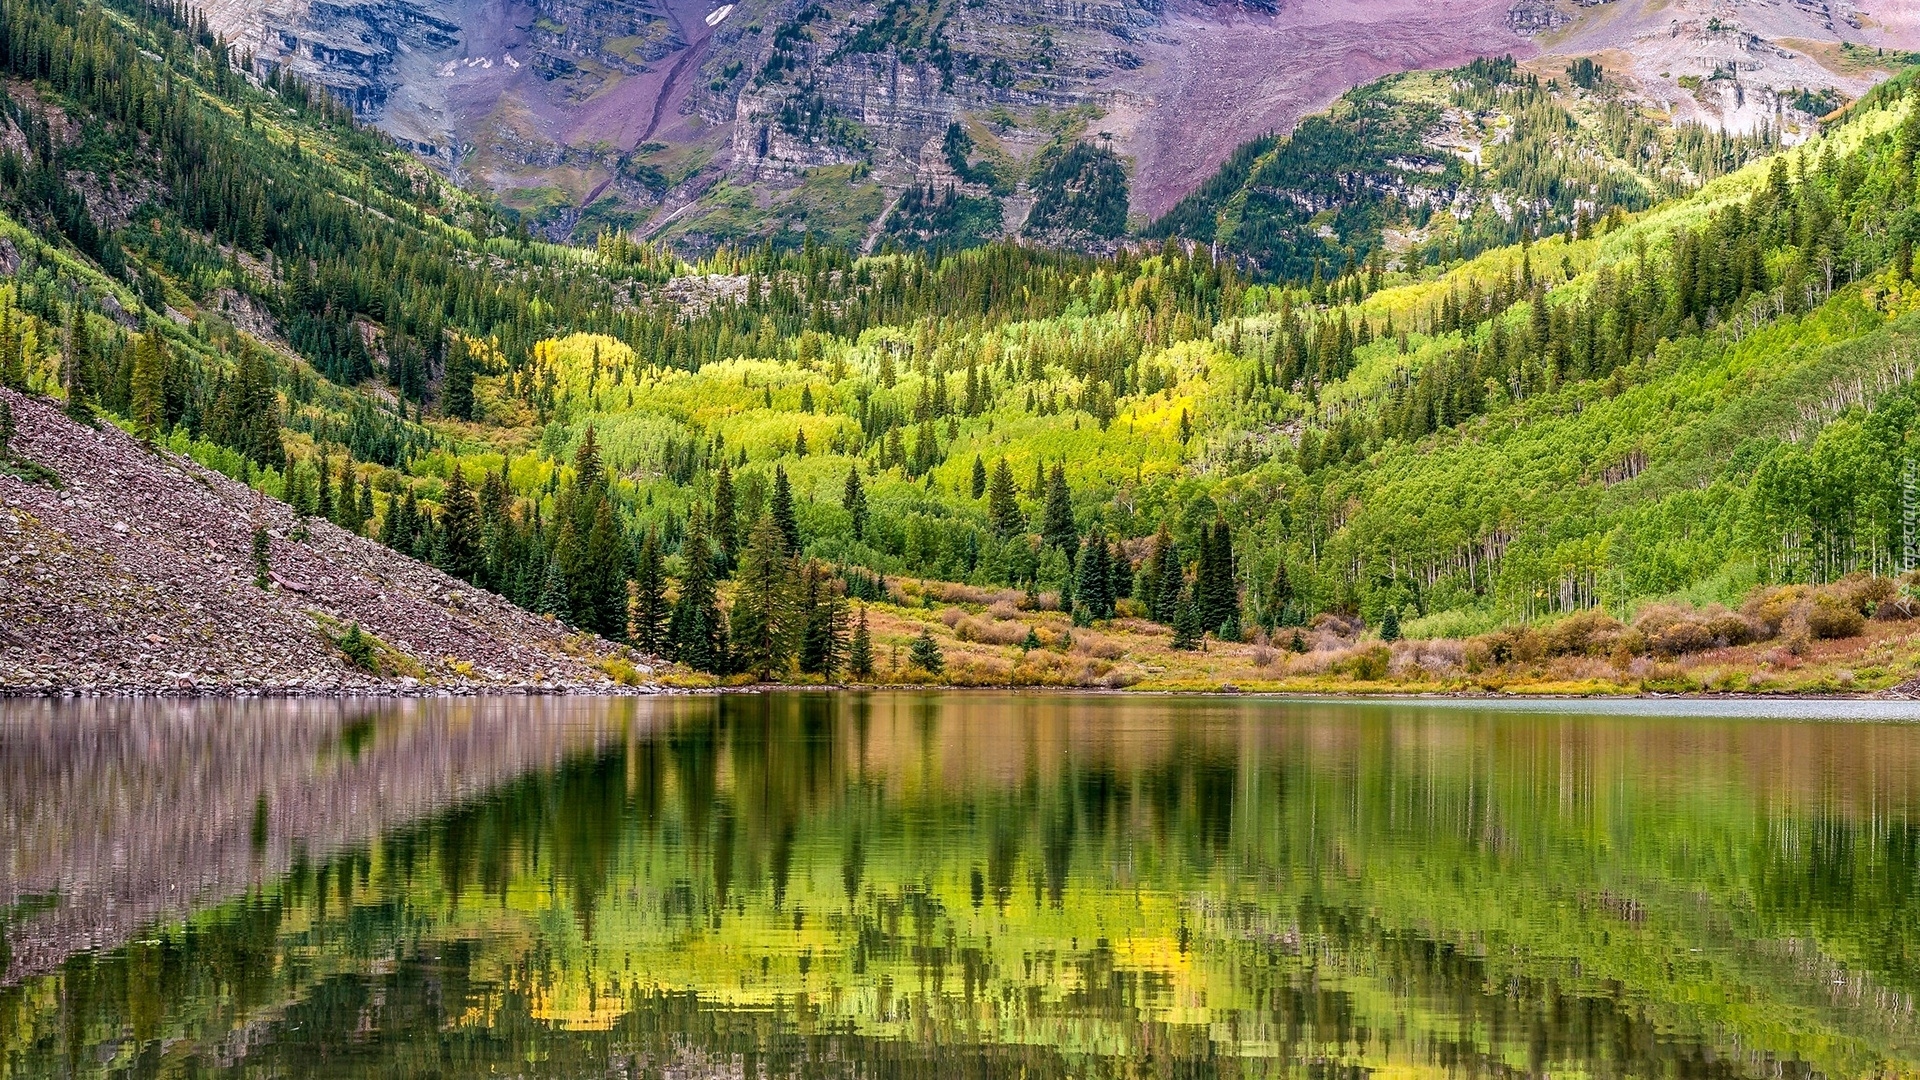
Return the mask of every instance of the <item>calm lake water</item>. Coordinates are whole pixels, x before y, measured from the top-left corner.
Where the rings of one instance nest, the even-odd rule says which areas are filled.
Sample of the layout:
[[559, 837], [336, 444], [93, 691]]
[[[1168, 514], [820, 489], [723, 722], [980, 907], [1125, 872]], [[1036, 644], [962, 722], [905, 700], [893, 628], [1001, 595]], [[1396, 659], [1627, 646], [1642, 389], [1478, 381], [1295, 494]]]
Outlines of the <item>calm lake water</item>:
[[544, 1076], [1147, 1080], [1278, 1075], [1915, 1076], [1920, 1057], [1920, 712], [1886, 704], [1529, 706], [1017, 695], [788, 695], [667, 700], [320, 703], [0, 703], [0, 1076]]

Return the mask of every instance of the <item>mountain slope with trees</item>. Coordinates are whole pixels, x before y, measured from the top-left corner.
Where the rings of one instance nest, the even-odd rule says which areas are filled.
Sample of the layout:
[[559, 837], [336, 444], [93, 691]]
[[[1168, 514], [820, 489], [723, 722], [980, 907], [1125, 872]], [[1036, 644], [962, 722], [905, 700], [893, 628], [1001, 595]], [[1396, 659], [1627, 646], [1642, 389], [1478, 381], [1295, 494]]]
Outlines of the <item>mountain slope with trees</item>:
[[[12, 142], [0, 148], [0, 234], [14, 269], [0, 289], [0, 383], [54, 401], [79, 423], [118, 424], [285, 504], [293, 518], [370, 537], [527, 610], [722, 678], [1185, 683], [1249, 658], [1248, 676], [1459, 681], [1556, 658], [1573, 680], [1645, 688], [1661, 663], [1736, 648], [1739, 671], [1794, 669], [1838, 639], [1884, 644], [1910, 609], [1900, 479], [1911, 460], [1914, 161], [1920, 130], [1907, 79], [1874, 90], [1820, 139], [1734, 171], [1678, 202], [1562, 223], [1514, 217], [1509, 247], [1437, 246], [1397, 265], [1353, 259], [1303, 284], [1264, 284], [1206, 246], [1176, 241], [1099, 258], [1027, 245], [870, 256], [820, 243], [721, 250], [698, 263], [616, 232], [583, 249], [541, 244], [289, 79], [252, 84], [202, 25], [180, 12], [54, 0], [5, 0], [0, 7]], [[1548, 92], [1510, 65], [1484, 64], [1478, 94], [1524, 98]], [[1106, 198], [1091, 158], [1069, 169], [1073, 197]], [[1855, 663], [1867, 683], [1897, 681], [1907, 659]], [[1402, 639], [1473, 639], [1429, 657]]]

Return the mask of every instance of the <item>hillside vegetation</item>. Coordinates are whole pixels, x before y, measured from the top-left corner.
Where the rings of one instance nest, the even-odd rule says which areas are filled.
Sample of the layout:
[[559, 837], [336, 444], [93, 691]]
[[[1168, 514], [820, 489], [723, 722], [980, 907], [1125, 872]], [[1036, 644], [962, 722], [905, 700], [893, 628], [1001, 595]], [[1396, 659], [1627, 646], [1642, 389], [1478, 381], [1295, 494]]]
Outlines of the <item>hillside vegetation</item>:
[[[42, 0], [0, 2], [12, 142], [0, 157], [1, 228], [18, 257], [0, 315], [0, 376], [89, 420], [98, 412], [317, 517], [401, 549], [528, 608], [722, 676], [1179, 684], [1215, 681], [1244, 650], [1253, 683], [1752, 687], [1887, 685], [1907, 673], [1903, 479], [1912, 459], [1914, 157], [1920, 126], [1905, 80], [1877, 89], [1830, 132], [1635, 216], [1617, 210], [1543, 239], [1518, 215], [1515, 242], [1464, 260], [1444, 246], [1392, 268], [1376, 259], [1302, 285], [1261, 284], [1242, 262], [1182, 242], [1098, 258], [1020, 246], [860, 257], [839, 246], [724, 250], [698, 264], [613, 233], [588, 250], [538, 245], [290, 81], [254, 87], [227, 63], [224, 45], [178, 13]], [[1525, 100], [1544, 91], [1507, 65], [1481, 65], [1481, 94]], [[1395, 638], [1475, 638], [1429, 656]], [[1830, 657], [1825, 640], [1877, 642]], [[1575, 170], [1568, 191], [1602, 180]]]

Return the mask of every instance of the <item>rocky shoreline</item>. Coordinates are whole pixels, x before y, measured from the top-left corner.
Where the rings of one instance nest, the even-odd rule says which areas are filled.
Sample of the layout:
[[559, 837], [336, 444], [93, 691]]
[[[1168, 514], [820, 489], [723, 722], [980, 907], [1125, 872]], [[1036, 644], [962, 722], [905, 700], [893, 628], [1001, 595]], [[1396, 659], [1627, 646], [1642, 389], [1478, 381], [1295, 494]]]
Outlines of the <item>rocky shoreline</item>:
[[[17, 420], [11, 467], [0, 468], [0, 696], [286, 696], [637, 693], [649, 690], [656, 663], [631, 650], [531, 613], [368, 539], [318, 519], [299, 520], [290, 508], [187, 458], [147, 444], [103, 421], [91, 427], [70, 421], [52, 402], [0, 389]], [[376, 674], [354, 664], [334, 642], [355, 625], [376, 645], [382, 661]], [[263, 590], [254, 583], [250, 548], [256, 524], [268, 532], [273, 586]]]

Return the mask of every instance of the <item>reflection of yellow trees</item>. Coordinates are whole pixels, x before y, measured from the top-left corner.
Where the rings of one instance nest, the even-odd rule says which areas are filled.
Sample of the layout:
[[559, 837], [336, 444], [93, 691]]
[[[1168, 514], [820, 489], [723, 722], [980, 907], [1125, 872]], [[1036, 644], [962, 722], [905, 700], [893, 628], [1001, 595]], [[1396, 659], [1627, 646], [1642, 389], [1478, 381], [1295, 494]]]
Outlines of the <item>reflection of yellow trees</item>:
[[[421, 828], [386, 834], [358, 855], [298, 868], [257, 903], [222, 908], [165, 935], [175, 966], [247, 972], [251, 983], [144, 974], [137, 951], [104, 966], [131, 987], [177, 982], [174, 992], [94, 1006], [117, 1023], [204, 1039], [236, 1023], [309, 1022], [340, 976], [374, 980], [397, 1001], [419, 968], [450, 989], [442, 1026], [474, 1037], [533, 1023], [541, 1038], [637, 1039], [647, 1024], [736, 1025], [812, 1038], [857, 1036], [917, 1047], [996, 1046], [1130, 1057], [1200, 1054], [1422, 1071], [1459, 1052], [1490, 1068], [1612, 1074], [1680, 1067], [1687, 1054], [1738, 1052], [1750, 1066], [1796, 1058], [1835, 1076], [1909, 1067], [1920, 1059], [1911, 1018], [1914, 871], [1905, 814], [1920, 793], [1920, 732], [1880, 727], [1533, 717], [1389, 706], [885, 695], [689, 700], [665, 734], [630, 729], [626, 745], [526, 779]], [[12, 1047], [61, 1030], [72, 1009], [73, 970], [0, 994]]]

